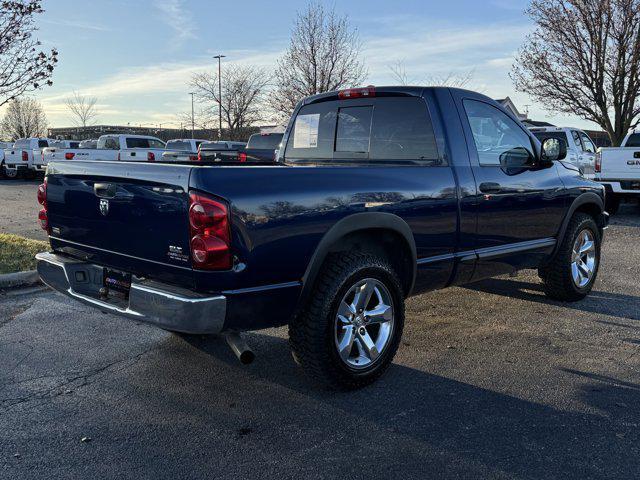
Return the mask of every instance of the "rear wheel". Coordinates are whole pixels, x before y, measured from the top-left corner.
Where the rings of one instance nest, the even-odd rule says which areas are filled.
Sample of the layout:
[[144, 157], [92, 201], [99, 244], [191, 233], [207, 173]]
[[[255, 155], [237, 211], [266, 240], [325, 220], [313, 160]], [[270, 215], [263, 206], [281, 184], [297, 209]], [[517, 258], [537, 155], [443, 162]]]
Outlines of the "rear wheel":
[[381, 376], [391, 363], [398, 347], [404, 324], [404, 298], [400, 282], [394, 270], [384, 259], [366, 254], [346, 253], [332, 256], [324, 267], [305, 309], [289, 325], [290, 342], [295, 359], [311, 377], [329, 386], [350, 389], [366, 386]]
[[552, 298], [564, 301], [575, 301], [580, 300], [590, 293], [597, 276], [600, 261], [601, 241], [601, 235], [600, 230], [591, 216], [583, 213], [576, 213], [570, 222], [564, 238], [558, 250], [549, 263], [542, 267], [539, 272], [540, 276], [543, 280], [546, 294]]
[[18, 170], [16, 169], [7, 169], [4, 164], [2, 166], [3, 176], [9, 179], [14, 179], [18, 177]]

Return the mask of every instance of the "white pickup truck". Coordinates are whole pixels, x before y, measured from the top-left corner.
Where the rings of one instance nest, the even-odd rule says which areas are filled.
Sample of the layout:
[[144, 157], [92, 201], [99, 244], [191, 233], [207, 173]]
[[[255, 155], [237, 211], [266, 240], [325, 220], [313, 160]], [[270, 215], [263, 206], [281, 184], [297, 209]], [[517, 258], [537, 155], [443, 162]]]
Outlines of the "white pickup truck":
[[55, 142], [55, 140], [44, 138], [25, 138], [16, 140], [13, 146], [4, 150], [4, 157], [5, 173], [7, 177], [14, 178], [21, 174], [31, 174], [35, 172], [34, 159], [41, 159], [42, 150]]
[[36, 171], [44, 172], [45, 171], [51, 154], [58, 151], [63, 151], [69, 149], [76, 149], [80, 148], [80, 141], [74, 140], [56, 140], [48, 142], [50, 146], [42, 149], [40, 156], [34, 158], [33, 166]]
[[43, 163], [45, 165], [52, 161], [73, 160], [118, 161], [134, 161], [147, 162], [160, 161], [165, 145], [163, 141], [155, 137], [138, 135], [115, 134], [98, 137], [97, 148], [49, 149], [44, 152]]
[[164, 153], [162, 155], [162, 162], [184, 162], [197, 161], [198, 152], [198, 148], [200, 144], [208, 140], [196, 139], [173, 139], [167, 141]]
[[616, 213], [623, 198], [640, 200], [640, 131], [630, 131], [624, 139], [620, 147], [599, 148], [596, 156], [595, 179], [606, 187], [606, 205], [608, 213]]
[[567, 155], [564, 161], [572, 164], [579, 169], [583, 177], [593, 180], [595, 176], [595, 160], [596, 148], [593, 142], [585, 132], [579, 129], [567, 127], [557, 127], [533, 127], [529, 130], [542, 142], [548, 138], [553, 138], [562, 139], [567, 145]]

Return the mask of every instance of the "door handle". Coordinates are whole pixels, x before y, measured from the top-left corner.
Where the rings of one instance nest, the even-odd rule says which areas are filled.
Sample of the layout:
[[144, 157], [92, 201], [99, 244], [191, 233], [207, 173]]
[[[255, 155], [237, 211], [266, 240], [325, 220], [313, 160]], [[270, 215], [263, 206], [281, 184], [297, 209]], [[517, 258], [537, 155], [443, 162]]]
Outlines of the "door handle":
[[502, 192], [502, 188], [500, 184], [495, 182], [484, 182], [480, 184], [479, 188], [480, 192], [487, 194], [492, 193], [500, 193]]
[[104, 198], [114, 198], [116, 195], [117, 188], [115, 184], [103, 183], [95, 183], [94, 186], [94, 192], [97, 197]]

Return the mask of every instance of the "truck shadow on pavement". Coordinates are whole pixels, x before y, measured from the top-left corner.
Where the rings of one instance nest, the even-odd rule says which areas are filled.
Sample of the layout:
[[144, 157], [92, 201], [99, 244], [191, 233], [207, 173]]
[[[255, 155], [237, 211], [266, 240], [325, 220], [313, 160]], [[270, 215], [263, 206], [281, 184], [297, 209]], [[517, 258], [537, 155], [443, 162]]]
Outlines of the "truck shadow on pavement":
[[640, 297], [629, 295], [593, 290], [585, 300], [577, 302], [561, 302], [552, 300], [546, 297], [541, 284], [511, 279], [493, 278], [468, 285], [463, 287], [471, 290], [550, 305], [556, 305], [569, 309], [633, 320], [640, 320]]
[[[390, 476], [417, 476], [423, 478], [485, 478], [489, 477], [556, 478], [635, 478], [640, 469], [640, 445], [637, 426], [640, 415], [640, 387], [573, 371], [558, 372], [585, 377], [580, 392], [583, 403], [602, 411], [595, 414], [563, 411], [530, 401], [412, 368], [394, 364], [382, 379], [370, 387], [354, 392], [339, 392], [319, 389], [309, 381], [291, 360], [287, 340], [258, 333], [246, 335], [257, 354], [257, 362], [247, 367], [240, 367], [223, 342], [204, 337], [183, 337], [188, 344], [209, 355], [214, 362], [222, 361], [228, 364], [229, 371], [222, 379], [200, 378], [202, 392], [245, 390], [244, 396], [258, 396], [247, 403], [268, 405], [272, 421], [285, 422], [293, 432], [311, 432], [318, 437], [313, 458], [327, 456], [338, 471], [350, 472], [355, 458], [370, 458], [375, 471], [382, 464]], [[253, 430], [265, 428], [264, 424], [251, 425], [254, 412], [247, 414], [246, 420]], [[631, 410], [622, 414], [618, 405], [633, 405]], [[307, 448], [302, 444], [285, 454], [297, 457], [296, 448]], [[162, 366], [152, 365], [153, 370], [162, 370]]]

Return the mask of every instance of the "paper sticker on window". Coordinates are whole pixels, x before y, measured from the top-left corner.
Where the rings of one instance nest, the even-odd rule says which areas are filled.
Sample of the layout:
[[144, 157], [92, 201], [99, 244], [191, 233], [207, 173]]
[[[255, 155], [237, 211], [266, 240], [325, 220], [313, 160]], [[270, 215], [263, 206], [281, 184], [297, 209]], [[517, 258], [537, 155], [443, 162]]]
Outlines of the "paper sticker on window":
[[320, 114], [308, 114], [304, 115], [299, 115], [296, 117], [294, 134], [294, 141], [293, 148], [316, 148], [318, 145], [318, 140], [319, 122]]

